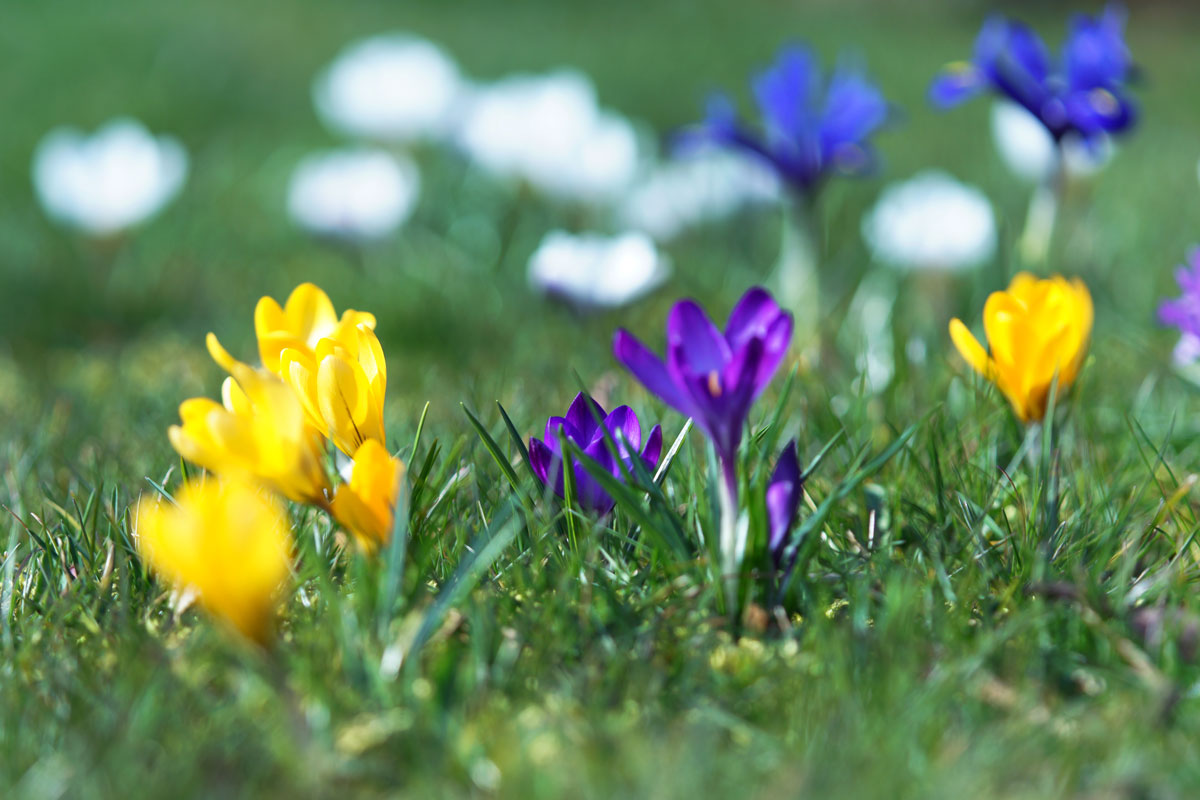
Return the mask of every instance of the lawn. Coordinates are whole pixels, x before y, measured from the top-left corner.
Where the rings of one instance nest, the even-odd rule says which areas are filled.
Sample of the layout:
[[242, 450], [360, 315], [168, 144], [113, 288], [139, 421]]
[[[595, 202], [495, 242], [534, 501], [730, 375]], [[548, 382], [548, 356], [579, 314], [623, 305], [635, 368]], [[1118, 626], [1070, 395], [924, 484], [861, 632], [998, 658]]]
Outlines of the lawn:
[[[1200, 795], [1199, 620], [1197, 388], [1171, 366], [1175, 335], [1154, 322], [1157, 300], [1177, 293], [1172, 271], [1200, 239], [1198, 14], [1181, 4], [1137, 4], [1127, 25], [1141, 119], [1105, 170], [1066, 192], [1044, 271], [1082, 277], [1096, 302], [1090, 355], [1038, 441], [1029, 440], [1003, 396], [965, 367], [945, 330], [954, 315], [978, 332], [984, 301], [1014, 274], [1029, 188], [1010, 175], [992, 147], [986, 101], [936, 113], [924, 99], [930, 79], [945, 62], [966, 57], [988, 8], [976, 2], [552, 2], [116, 2], [9, 3], [0, 14], [0, 665], [0, 786], [5, 797], [766, 797], [1179, 798]], [[667, 284], [626, 309], [580, 313], [529, 289], [525, 263], [547, 229], [603, 226], [603, 220], [488, 180], [447, 150], [420, 150], [421, 202], [399, 236], [363, 249], [332, 246], [295, 229], [283, 201], [290, 170], [308, 151], [340, 145], [312, 111], [311, 79], [350, 40], [388, 30], [409, 30], [443, 44], [474, 79], [573, 65], [592, 77], [601, 101], [661, 140], [700, 117], [707, 92], [723, 87], [748, 104], [747, 78], [788, 41], [809, 41], [828, 63], [845, 50], [858, 56], [898, 111], [878, 137], [879, 173], [830, 183], [820, 201], [820, 360], [795, 348], [751, 413], [741, 456], [753, 524], [761, 528], [764, 484], [784, 441], [796, 437], [802, 465], [821, 458], [807, 485], [805, 559], [778, 614], [758, 595], [742, 614], [729, 614], [712, 548], [701, 541], [717, 513], [714, 460], [699, 429], [687, 432], [658, 493], [632, 495], [606, 518], [564, 507], [531, 476], [519, 449], [584, 388], [610, 408], [626, 402], [674, 444], [686, 421], [644, 389], [612, 356], [613, 330], [626, 327], [659, 353], [671, 304], [692, 296], [720, 323], [747, 288], [768, 281], [780, 247], [780, 214], [761, 207], [689, 232], [664, 247], [674, 267]], [[372, 311], [388, 365], [386, 445], [407, 464], [405, 533], [373, 557], [350, 546], [324, 513], [294, 504], [295, 573], [266, 647], [242, 641], [196, 608], [178, 614], [170, 590], [139, 557], [130, 522], [139, 495], [178, 490], [185, 467], [166, 437], [184, 398], [217, 395], [223, 374], [204, 349], [208, 330], [241, 359], [255, 360], [253, 307], [307, 280], [325, 289], [337, 307]], [[39, 208], [28, 176], [37, 141], [57, 124], [92, 128], [121, 113], [180, 139], [191, 156], [187, 187], [161, 215], [126, 237], [95, 242], [54, 224]], [[859, 223], [886, 183], [935, 166], [985, 190], [997, 211], [999, 254], [979, 269], [930, 284], [873, 263]], [[859, 376], [862, 286], [885, 286], [896, 374], [883, 391], [867, 392]], [[1026, 3], [1005, 6], [1058, 42], [1068, 6]]]

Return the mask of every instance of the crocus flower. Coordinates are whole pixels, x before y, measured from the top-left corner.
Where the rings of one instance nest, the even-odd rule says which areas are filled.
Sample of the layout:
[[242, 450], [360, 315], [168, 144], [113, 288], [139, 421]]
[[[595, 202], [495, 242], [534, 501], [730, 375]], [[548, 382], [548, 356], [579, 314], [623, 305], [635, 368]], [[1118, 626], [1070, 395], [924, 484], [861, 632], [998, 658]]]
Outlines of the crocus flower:
[[693, 418], [711, 439], [726, 472], [726, 481], [736, 483], [733, 468], [750, 407], [775, 374], [787, 351], [793, 328], [792, 315], [783, 311], [766, 290], [753, 287], [742, 297], [731, 314], [723, 334], [693, 300], [683, 300], [674, 305], [667, 320], [665, 362], [624, 329], [618, 330], [614, 338], [614, 354], [655, 396], [684, 415]]
[[1174, 359], [1176, 363], [1182, 366], [1195, 362], [1200, 355], [1200, 247], [1191, 250], [1188, 256], [1188, 264], [1177, 268], [1176, 279], [1182, 293], [1178, 298], [1163, 301], [1158, 308], [1158, 318], [1161, 323], [1179, 330], [1181, 338], [1175, 350]]
[[318, 114], [329, 127], [341, 133], [368, 140], [387, 142], [437, 138], [448, 133], [453, 123], [464, 89], [457, 65], [442, 48], [426, 40], [403, 32], [376, 36], [348, 45], [314, 83], [313, 97]]
[[276, 598], [289, 573], [289, 527], [286, 513], [279, 503], [256, 486], [235, 480], [206, 479], [188, 482], [176, 493], [174, 505], [157, 497], [142, 497], [134, 511], [133, 527], [139, 551], [154, 571], [179, 588], [194, 590], [201, 605], [210, 613], [223, 620], [247, 638], [263, 644], [268, 640]]
[[338, 487], [331, 505], [334, 517], [353, 534], [364, 549], [371, 553], [388, 543], [393, 529], [394, 516], [402, 478], [405, 471], [403, 463], [388, 453], [384, 446], [374, 439], [368, 439], [355, 452], [349, 481]]
[[417, 202], [420, 186], [419, 172], [411, 160], [379, 150], [355, 149], [314, 154], [300, 162], [290, 180], [287, 200], [289, 214], [298, 225], [317, 235], [354, 242], [368, 242], [385, 238], [396, 231], [410, 216]]
[[1059, 390], [1064, 391], [1072, 385], [1085, 358], [1093, 322], [1093, 303], [1086, 286], [1078, 279], [1068, 280], [1060, 276], [1040, 280], [1027, 273], [1018, 273], [1007, 290], [991, 293], [984, 307], [984, 327], [989, 349], [985, 349], [958, 318], [950, 322], [950, 335], [957, 349], [970, 366], [997, 386], [1008, 399], [1022, 422], [1040, 422], [1045, 415], [1050, 387], [1056, 377]]
[[478, 89], [467, 105], [457, 136], [459, 147], [478, 167], [499, 178], [522, 183], [557, 200], [588, 205], [605, 204], [618, 198], [634, 180], [640, 158], [638, 136], [629, 120], [599, 107], [594, 86], [586, 75], [570, 69], [542, 75], [514, 75]]
[[184, 183], [188, 162], [186, 151], [176, 139], [165, 136], [155, 137], [134, 119], [120, 118], [111, 121], [90, 136], [71, 128], [58, 128], [46, 135], [38, 145], [33, 164], [33, 181], [39, 200], [49, 215], [59, 221], [94, 236], [109, 236], [130, 228], [150, 218], [173, 199]]
[[975, 42], [975, 52], [971, 61], [952, 64], [931, 84], [930, 99], [937, 107], [950, 107], [987, 90], [1012, 100], [1039, 119], [1057, 143], [1070, 133], [1089, 141], [1104, 133], [1115, 133], [1127, 129], [1135, 121], [1135, 110], [1124, 89], [1133, 65], [1123, 35], [1124, 13], [1111, 6], [1100, 16], [1074, 15], [1060, 57], [1053, 59], [1040, 36], [1025, 24], [994, 15], [985, 22]]
[[[624, 480], [623, 468], [610, 450], [605, 434], [611, 437], [616, 446], [625, 470], [632, 471], [632, 458], [639, 457], [649, 472], [658, 466], [662, 445], [662, 429], [657, 424], [650, 430], [643, 447], [640, 421], [629, 406], [621, 406], [608, 413], [593, 399], [581, 392], [575, 398], [564, 417], [554, 416], [547, 421], [543, 440], [532, 437], [529, 443], [530, 464], [538, 478], [561, 498], [565, 492], [563, 467], [564, 451], [559, 437], [564, 436], [590, 458], [597, 462], [617, 480]], [[577, 500], [581, 507], [602, 515], [613, 509], [614, 500], [586, 470], [579, 459], [573, 459], [572, 474]]]
[[784, 448], [769, 481], [766, 492], [766, 504], [768, 524], [768, 551], [776, 572], [785, 572], [784, 557], [789, 534], [794, 524], [803, 493], [804, 476], [799, 463], [795, 440], [791, 440]]
[[976, 266], [991, 259], [996, 249], [996, 228], [991, 203], [980, 189], [960, 183], [946, 173], [930, 170], [885, 188], [875, 206], [863, 220], [863, 235], [876, 258], [900, 269], [956, 271]]
[[739, 119], [733, 102], [725, 95], [715, 95], [709, 102], [706, 118], [694, 137], [752, 153], [770, 165], [782, 179], [801, 195], [811, 196], [830, 173], [860, 174], [872, 168], [875, 158], [868, 138], [888, 120], [889, 106], [880, 91], [857, 71], [841, 65], [827, 79], [822, 75], [815, 54], [805, 46], [783, 47], [774, 64], [753, 79], [753, 94], [762, 119], [760, 132], [749, 127]]
[[293, 500], [325, 506], [330, 485], [323, 466], [323, 444], [320, 434], [306, 419], [304, 409], [294, 391], [273, 374], [236, 361], [210, 332], [207, 341], [210, 354], [230, 375], [223, 385], [223, 405], [204, 397], [185, 400], [179, 410], [182, 424], [170, 427], [168, 434], [171, 444], [182, 457], [219, 475], [250, 479], [264, 484]]
[[563, 231], [552, 231], [546, 235], [529, 260], [528, 275], [531, 284], [547, 293], [582, 307], [615, 307], [629, 303], [657, 287], [670, 273], [669, 264], [648, 236], [642, 233], [630, 232], [611, 237], [595, 234], [574, 235]]
[[255, 329], [260, 355], [264, 368], [282, 377], [280, 354], [286, 347], [314, 353], [320, 340], [331, 337], [337, 338], [339, 331], [351, 329], [361, 324], [373, 329], [377, 321], [371, 313], [347, 309], [339, 318], [327, 294], [312, 283], [302, 283], [293, 290], [282, 307], [272, 297], [264, 296], [257, 303], [254, 316]]
[[383, 413], [386, 390], [386, 364], [381, 346], [371, 326], [360, 323], [353, 327], [339, 329], [335, 335], [319, 339], [314, 352], [303, 348], [285, 348], [280, 355], [280, 372], [301, 400], [308, 422], [348, 455], [353, 454], [369, 439], [383, 444], [385, 435]]

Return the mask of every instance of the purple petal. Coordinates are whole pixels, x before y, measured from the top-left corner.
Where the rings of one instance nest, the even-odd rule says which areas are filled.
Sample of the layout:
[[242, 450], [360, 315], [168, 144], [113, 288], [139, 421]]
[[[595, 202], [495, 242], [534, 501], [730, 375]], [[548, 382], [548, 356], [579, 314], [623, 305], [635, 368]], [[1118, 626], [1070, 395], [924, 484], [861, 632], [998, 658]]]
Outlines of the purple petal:
[[785, 313], [773, 298], [769, 292], [761, 287], [751, 287], [741, 298], [731, 312], [725, 331], [725, 337], [731, 351], [743, 347], [750, 338], [763, 336], [774, 321]]
[[660, 425], [655, 425], [651, 430], [648, 436], [646, 444], [642, 451], [641, 456], [646, 465], [648, 470], [652, 472], [657, 469], [661, 455], [663, 440], [662, 430]]
[[[618, 447], [618, 452], [625, 458], [630, 447], [635, 453], [641, 445], [641, 432], [639, 420], [633, 410], [628, 406], [620, 406], [608, 415], [604, 420], [604, 426], [614, 439]], [[603, 432], [598, 430], [595, 435], [594, 440], [603, 444]]]
[[786, 355], [793, 332], [794, 323], [790, 314], [784, 314], [773, 322], [763, 339], [763, 353], [755, 379], [756, 388], [755, 397], [769, 384]]
[[583, 446], [589, 443], [594, 437], [598, 429], [598, 419], [603, 419], [606, 413], [599, 403], [581, 391], [573, 401], [566, 415], [566, 419], [575, 429], [578, 433], [578, 437], [572, 437], [574, 441]]
[[[556, 463], [561, 468], [560, 456], [553, 451], [543, 442], [536, 438], [531, 438], [529, 442], [529, 453], [531, 466], [535, 474], [543, 484], [549, 485], [549, 477], [551, 470], [555, 468]], [[559, 471], [560, 477], [561, 482], [561, 471]]]
[[667, 326], [668, 353], [678, 353], [693, 373], [705, 374], [723, 369], [731, 355], [729, 345], [724, 337], [700, 307], [694, 301], [684, 300], [675, 304], [668, 317]]
[[769, 526], [768, 548], [777, 568], [780, 566], [788, 535], [794, 523], [800, 500], [803, 480], [799, 464], [795, 440], [791, 440], [784, 448], [769, 481], [766, 496], [766, 502]]
[[[597, 480], [589, 473], [580, 460], [576, 459], [574, 465], [575, 488], [579, 504], [585, 508], [603, 514], [613, 507], [614, 501]], [[602, 439], [583, 450], [584, 454], [595, 461], [607, 472], [619, 480], [621, 479], [621, 472], [615, 460]]]
[[582, 438], [581, 432], [567, 418], [556, 416], [551, 416], [546, 423], [544, 435], [545, 442], [553, 452], [558, 453], [562, 450], [559, 440], [560, 431], [570, 440], [581, 446], [586, 443]]
[[693, 409], [686, 396], [672, 379], [661, 359], [625, 330], [621, 329], [615, 333], [613, 345], [614, 357], [628, 369], [652, 393], [665, 403], [686, 416], [693, 416]]
[[1123, 12], [1110, 6], [1101, 16], [1075, 15], [1071, 22], [1068, 37], [1063, 47], [1063, 68], [1070, 86], [1077, 89], [1087, 89], [1097, 87], [1115, 88], [1125, 81], [1132, 65], [1131, 56], [1124, 40], [1123, 30], [1125, 21]]
[[869, 135], [886, 122], [889, 111], [888, 105], [879, 89], [868, 81], [859, 72], [846, 68], [840, 68], [834, 72], [831, 78], [825, 103], [825, 110], [820, 129], [822, 147], [828, 161], [848, 144], [859, 148]]
[[770, 135], [784, 141], [794, 142], [802, 138], [812, 136], [816, 129], [815, 110], [820, 80], [820, 72], [812, 52], [804, 46], [793, 46], [782, 49], [774, 64], [752, 80], [752, 91]]

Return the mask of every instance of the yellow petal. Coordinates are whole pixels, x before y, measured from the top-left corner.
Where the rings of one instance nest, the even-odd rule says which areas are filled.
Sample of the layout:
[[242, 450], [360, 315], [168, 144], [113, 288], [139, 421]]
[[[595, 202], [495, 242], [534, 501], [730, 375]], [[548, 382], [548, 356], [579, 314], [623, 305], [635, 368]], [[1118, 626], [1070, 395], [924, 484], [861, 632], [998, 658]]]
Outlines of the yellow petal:
[[953, 343], [966, 362], [977, 372], [986, 377], [990, 376], [989, 358], [987, 352], [964, 324], [959, 319], [953, 318], [949, 325], [949, 331]]
[[308, 347], [314, 347], [318, 339], [328, 334], [339, 322], [333, 305], [326, 293], [313, 284], [305, 282], [297, 286], [287, 300], [284, 309], [288, 322], [289, 331], [307, 343]]

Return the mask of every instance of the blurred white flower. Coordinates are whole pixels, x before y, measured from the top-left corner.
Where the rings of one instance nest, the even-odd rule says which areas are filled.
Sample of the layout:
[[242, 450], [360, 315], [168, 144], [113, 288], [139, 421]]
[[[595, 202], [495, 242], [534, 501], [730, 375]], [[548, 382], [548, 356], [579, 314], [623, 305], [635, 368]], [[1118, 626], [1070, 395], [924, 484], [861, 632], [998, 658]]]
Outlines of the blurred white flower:
[[960, 183], [942, 171], [923, 171], [907, 181], [893, 184], [884, 189], [874, 207], [863, 219], [862, 227], [864, 238], [877, 259], [897, 267], [912, 269], [956, 270], [975, 266], [991, 258], [996, 249], [996, 232], [992, 207], [986, 196], [977, 188]]
[[665, 257], [658, 253], [653, 242], [644, 233], [628, 232], [612, 237], [595, 234], [574, 235], [563, 231], [552, 231], [546, 235], [530, 259], [528, 267], [529, 281], [535, 287], [580, 305], [612, 307], [626, 304], [649, 292], [664, 281], [670, 270]]
[[742, 154], [714, 147], [704, 147], [657, 166], [641, 178], [622, 199], [617, 213], [622, 224], [646, 232], [659, 241], [668, 241], [687, 229], [714, 220], [726, 218], [747, 205], [777, 203], [782, 197], [782, 188], [777, 175], [762, 162]]
[[543, 75], [515, 75], [476, 89], [466, 106], [457, 139], [460, 147], [480, 167], [503, 178], [524, 181], [534, 188], [559, 199], [595, 204], [615, 200], [633, 180], [640, 158], [637, 135], [629, 120], [598, 108], [594, 87], [586, 76], [576, 71], [565, 70]]
[[179, 141], [166, 136], [154, 137], [137, 120], [118, 118], [107, 123], [90, 136], [74, 128], [57, 128], [48, 133], [37, 146], [32, 169], [34, 186], [40, 202], [50, 216], [61, 222], [96, 236], [110, 235], [134, 226], [155, 214], [179, 192], [187, 175], [188, 156]]
[[[1027, 182], [1038, 183], [1047, 180], [1056, 168], [1056, 150], [1053, 138], [1038, 119], [1020, 106], [1007, 101], [998, 101], [992, 105], [991, 120], [993, 138], [1002, 159], [1013, 173]], [[1066, 138], [1063, 143], [1063, 156], [1067, 173], [1077, 177], [1091, 176], [1104, 167], [1112, 157], [1113, 147], [1111, 138], [1101, 135], [1090, 148], [1077, 138]]]
[[288, 190], [288, 210], [293, 219], [301, 226], [317, 234], [351, 240], [365, 241], [382, 238], [392, 233], [409, 217], [419, 196], [420, 180], [416, 166], [409, 161], [383, 151], [361, 149], [318, 153], [305, 158], [293, 171]]
[[318, 114], [329, 127], [346, 135], [377, 141], [406, 141], [439, 137], [449, 133], [462, 90], [458, 68], [448, 54], [435, 44], [409, 34], [397, 33], [372, 37], [347, 46], [316, 80], [313, 89], [313, 98]]

